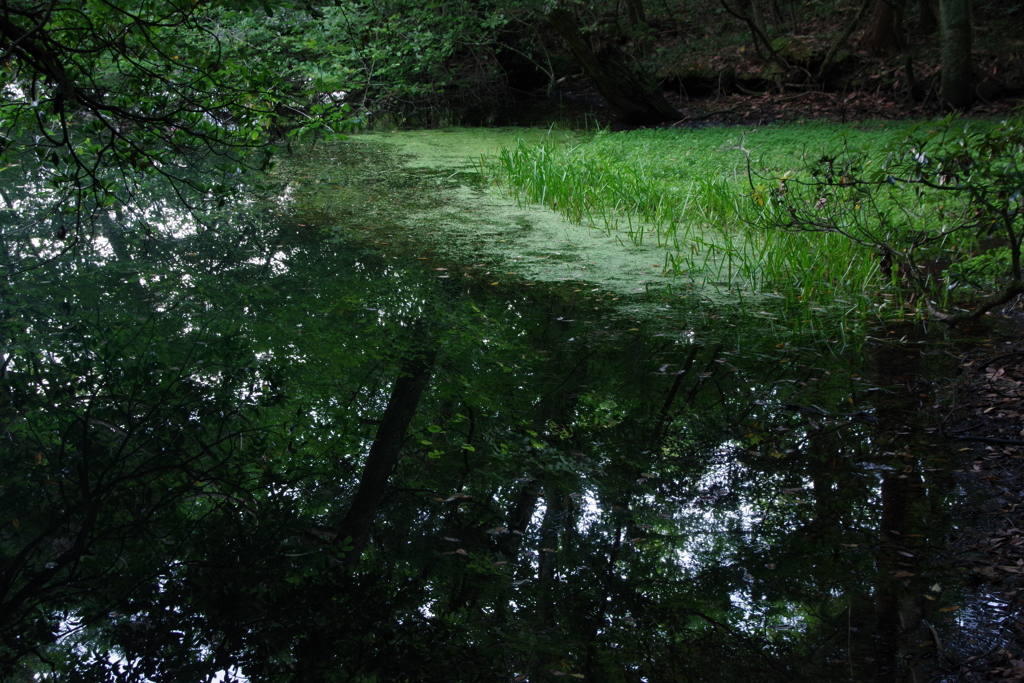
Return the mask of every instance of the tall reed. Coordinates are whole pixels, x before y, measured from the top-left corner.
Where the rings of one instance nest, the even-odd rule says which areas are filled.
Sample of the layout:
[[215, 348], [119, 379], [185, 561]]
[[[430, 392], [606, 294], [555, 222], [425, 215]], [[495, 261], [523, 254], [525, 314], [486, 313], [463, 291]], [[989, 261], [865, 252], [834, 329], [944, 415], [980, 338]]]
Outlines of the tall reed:
[[[883, 143], [901, 130], [880, 129], [877, 125], [843, 129], [822, 124], [800, 128], [792, 126], [747, 133], [733, 129], [600, 133], [587, 141], [572, 145], [519, 143], [514, 149], [504, 149], [493, 162], [504, 185], [519, 202], [546, 204], [573, 220], [635, 245], [652, 242], [664, 251], [664, 270], [703, 286], [742, 292], [775, 294], [806, 316], [807, 309], [824, 306], [839, 307], [864, 317], [877, 312], [877, 293], [891, 285], [880, 273], [878, 259], [873, 250], [833, 233], [790, 233], [766, 228], [772, 189], [753, 185], [747, 174], [748, 163], [758, 164], [762, 177], [786, 174], [820, 156], [822, 149], [836, 144], [836, 134], [844, 134], [847, 144]], [[898, 289], [888, 308], [900, 312]]]

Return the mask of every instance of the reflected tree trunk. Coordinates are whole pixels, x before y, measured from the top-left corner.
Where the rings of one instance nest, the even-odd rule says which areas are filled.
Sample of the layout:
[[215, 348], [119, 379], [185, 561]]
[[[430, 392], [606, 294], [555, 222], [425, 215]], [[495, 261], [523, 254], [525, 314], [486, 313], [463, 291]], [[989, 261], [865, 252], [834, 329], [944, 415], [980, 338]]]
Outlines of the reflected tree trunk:
[[[555, 569], [557, 565], [557, 554], [559, 543], [559, 530], [564, 524], [563, 501], [564, 494], [558, 489], [554, 487], [546, 487], [544, 492], [545, 506], [545, 514], [539, 531], [540, 551], [538, 562], [538, 580], [545, 594], [551, 594], [551, 585], [554, 580]], [[550, 599], [539, 606], [538, 613], [542, 627], [555, 626], [550, 613], [551, 603]]]
[[881, 485], [881, 497], [880, 544], [875, 554], [879, 575], [876, 581], [874, 594], [876, 647], [874, 681], [878, 683], [893, 683], [904, 680], [922, 680], [917, 670], [921, 652], [918, 643], [925, 642], [922, 631], [925, 601], [920, 592], [912, 583], [918, 562], [912, 538], [907, 535], [917, 526], [912, 512], [914, 501], [922, 495], [922, 482], [919, 475], [886, 472]]
[[100, 212], [97, 216], [96, 223], [101, 227], [103, 235], [107, 240], [119, 261], [127, 263], [134, 259], [127, 237], [123, 212], [121, 206], [117, 206], [113, 209], [115, 214], [113, 218], [106, 212]]
[[428, 384], [437, 351], [431, 350], [413, 355], [403, 363], [400, 373], [393, 386], [389, 400], [372, 445], [355, 495], [348, 511], [338, 528], [339, 540], [350, 539], [351, 547], [346, 556], [346, 563], [350, 565], [358, 564], [368, 539], [371, 526], [385, 494], [389, 479], [397, 463], [399, 454], [408, 427], [417, 409], [421, 397]]
[[906, 514], [907, 510], [904, 480], [887, 472], [881, 484], [882, 507], [880, 525], [880, 544], [876, 556], [879, 575], [874, 592], [876, 648], [874, 682], [879, 683], [892, 683], [897, 680], [900, 627], [899, 620], [899, 579], [895, 576], [899, 570], [899, 556], [891, 549], [900, 543], [906, 531]]
[[[551, 632], [554, 636], [558, 631], [560, 626], [554, 616], [557, 591], [555, 572], [558, 562], [559, 531], [564, 522], [563, 505], [563, 493], [556, 487], [551, 486], [544, 489], [545, 511], [539, 534], [538, 564], [535, 613], [536, 631], [540, 634]], [[529, 663], [529, 681], [548, 680], [544, 674], [551, 666], [551, 660], [558, 655], [548, 647], [536, 647]], [[552, 644], [559, 642], [559, 638], [553, 637], [548, 641]]]
[[518, 551], [524, 533], [535, 512], [540, 495], [540, 487], [534, 480], [526, 483], [519, 492], [514, 505], [508, 514], [506, 524], [506, 532], [495, 535], [495, 542], [497, 549], [503, 560], [513, 563], [518, 559]]
[[[681, 368], [676, 374], [672, 385], [668, 391], [664, 402], [659, 413], [652, 437], [652, 447], [658, 447], [671, 421], [672, 409], [674, 403], [684, 382], [689, 376], [697, 356], [701, 348], [698, 344], [692, 344], [689, 355]], [[699, 377], [697, 383], [699, 384]]]

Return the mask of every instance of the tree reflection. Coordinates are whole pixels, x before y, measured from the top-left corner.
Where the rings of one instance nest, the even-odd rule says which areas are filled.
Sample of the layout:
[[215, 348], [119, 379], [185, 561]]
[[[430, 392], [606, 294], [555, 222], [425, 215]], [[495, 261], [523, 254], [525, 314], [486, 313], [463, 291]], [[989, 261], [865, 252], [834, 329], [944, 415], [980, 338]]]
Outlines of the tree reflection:
[[0, 634], [3, 672], [72, 680], [208, 680], [231, 675], [251, 681], [489, 680], [582, 678], [598, 681], [828, 680], [838, 665], [853, 680], [872, 680], [892, 654], [869, 655], [872, 634], [893, 637], [891, 616], [872, 620], [872, 605], [911, 603], [888, 566], [893, 522], [927, 533], [907, 493], [902, 513], [892, 505], [891, 487], [929, 483], [919, 469], [904, 481], [873, 445], [879, 427], [854, 408], [847, 361], [779, 348], [772, 337], [739, 328], [633, 321], [559, 291], [445, 278], [337, 238], [338, 230], [281, 202], [244, 195], [229, 213], [212, 208], [193, 231], [165, 212], [166, 226], [143, 237], [125, 231], [116, 211], [97, 218], [94, 245], [29, 271], [16, 263], [37, 258], [32, 246], [8, 235], [10, 278], [3, 302], [3, 511]]

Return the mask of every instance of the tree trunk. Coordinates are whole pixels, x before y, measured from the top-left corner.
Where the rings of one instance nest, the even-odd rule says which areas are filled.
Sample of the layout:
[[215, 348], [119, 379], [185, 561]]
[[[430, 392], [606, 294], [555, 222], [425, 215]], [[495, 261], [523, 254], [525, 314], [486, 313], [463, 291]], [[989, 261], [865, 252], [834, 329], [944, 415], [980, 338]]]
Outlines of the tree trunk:
[[642, 57], [646, 58], [650, 56], [653, 46], [653, 38], [650, 32], [643, 0], [625, 0], [627, 30], [624, 32]]
[[646, 26], [647, 20], [645, 8], [642, 0], [625, 0], [625, 4], [628, 23], [631, 27], [640, 26]]
[[368, 456], [358, 488], [347, 513], [339, 526], [338, 535], [339, 541], [349, 537], [352, 546], [346, 556], [346, 564], [357, 565], [368, 538], [371, 526], [384, 495], [388, 481], [397, 463], [399, 452], [409, 425], [417, 409], [421, 397], [428, 384], [436, 352], [430, 351], [414, 355], [404, 362], [399, 376], [394, 383], [390, 397]]
[[627, 124], [648, 125], [677, 120], [683, 117], [664, 98], [659, 86], [649, 75], [642, 72], [634, 60], [617, 48], [608, 48], [599, 57], [589, 40], [584, 36], [574, 15], [566, 10], [556, 7], [548, 13], [547, 18], [552, 27], [561, 37], [599, 93], [606, 99], [618, 118]]
[[973, 101], [975, 96], [971, 60], [972, 41], [970, 19], [970, 0], [940, 0], [941, 60], [941, 75], [940, 98], [945, 105], [954, 109], [962, 109], [968, 107]]
[[538, 534], [540, 549], [537, 561], [537, 574], [535, 591], [536, 601], [533, 607], [536, 620], [530, 629], [539, 636], [540, 642], [533, 647], [527, 666], [528, 681], [547, 680], [542, 672], [550, 669], [553, 661], [557, 662], [560, 625], [556, 617], [556, 603], [558, 599], [558, 581], [556, 577], [556, 570], [558, 562], [557, 551], [559, 544], [559, 531], [563, 525], [563, 492], [554, 486], [544, 486], [545, 512]]
[[932, 7], [931, 0], [918, 0], [918, 23], [917, 30], [923, 35], [932, 35], [938, 28], [938, 20]]
[[863, 48], [875, 54], [900, 52], [904, 44], [903, 27], [903, 13], [902, 0], [876, 0], [869, 23], [861, 39], [860, 43]]
[[771, 35], [772, 29], [782, 23], [781, 16], [777, 3], [772, 0], [751, 0], [751, 15], [758, 27], [766, 36]]

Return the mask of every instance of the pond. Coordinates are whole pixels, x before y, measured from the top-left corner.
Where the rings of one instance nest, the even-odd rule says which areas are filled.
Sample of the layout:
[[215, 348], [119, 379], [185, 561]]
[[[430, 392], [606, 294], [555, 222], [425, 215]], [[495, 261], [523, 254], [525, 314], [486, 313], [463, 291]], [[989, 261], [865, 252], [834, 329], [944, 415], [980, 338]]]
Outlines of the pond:
[[804, 334], [782, 328], [765, 302], [732, 302], [663, 278], [649, 254], [504, 198], [481, 182], [478, 153], [539, 130], [380, 135], [306, 148], [283, 158], [268, 184], [240, 186], [233, 202], [191, 213], [178, 210], [160, 187], [95, 217], [92, 239], [52, 258], [46, 244], [5, 232], [5, 267], [39, 259], [3, 284], [3, 506], [0, 658], [10, 675], [50, 680], [196, 680], [395, 681], [407, 680], [778, 681], [898, 681], [934, 670], [962, 632], [972, 593], [942, 551], [968, 494], [920, 410], [935, 400], [928, 374], [947, 371], [940, 345], [914, 342], [913, 329], [883, 330], [866, 339], [822, 322]]

